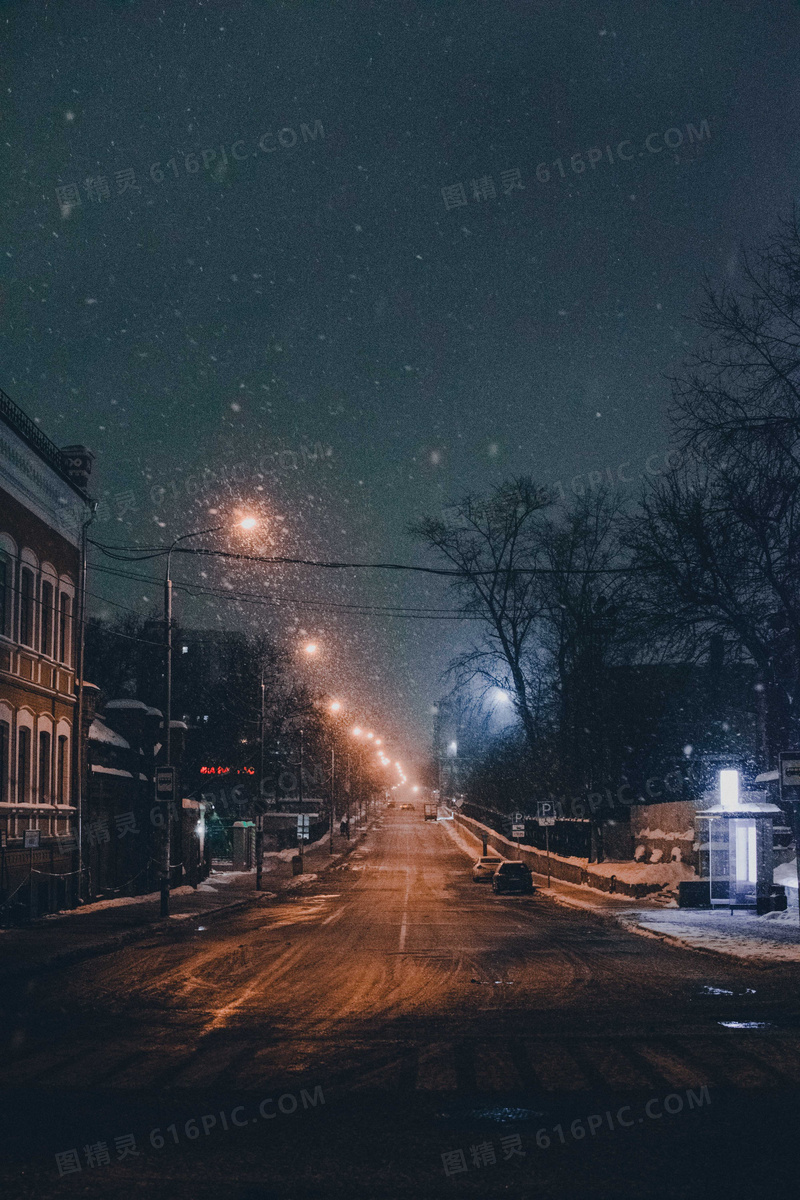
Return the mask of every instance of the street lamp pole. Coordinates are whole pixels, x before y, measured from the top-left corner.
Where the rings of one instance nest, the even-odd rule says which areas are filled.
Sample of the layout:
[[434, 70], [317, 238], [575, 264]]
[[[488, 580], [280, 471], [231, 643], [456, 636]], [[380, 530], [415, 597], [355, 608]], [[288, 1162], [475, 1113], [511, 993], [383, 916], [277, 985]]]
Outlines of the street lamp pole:
[[[219, 526], [210, 529], [195, 531], [174, 539], [167, 551], [164, 591], [165, 653], [165, 693], [164, 738], [165, 765], [171, 768], [172, 659], [172, 594], [171, 563], [172, 553], [179, 543], [190, 538], [216, 532], [223, 527]], [[170, 896], [171, 821], [172, 817], [171, 805], [167, 805], [168, 811], [163, 821], [161, 832], [160, 859], [160, 913], [163, 918], [169, 916]]]
[[256, 816], [256, 844], [255, 848], [256, 858], [256, 890], [260, 892], [262, 888], [263, 870], [263, 843], [264, 839], [263, 822], [264, 818], [262, 809], [264, 798], [265, 736], [264, 738], [265, 715], [265, 683], [262, 663], [261, 682], [260, 739], [259, 810]]
[[334, 848], [334, 830], [335, 808], [335, 746], [332, 742], [331, 749], [331, 772], [330, 795], [330, 823], [329, 846], [329, 853], [333, 856]]

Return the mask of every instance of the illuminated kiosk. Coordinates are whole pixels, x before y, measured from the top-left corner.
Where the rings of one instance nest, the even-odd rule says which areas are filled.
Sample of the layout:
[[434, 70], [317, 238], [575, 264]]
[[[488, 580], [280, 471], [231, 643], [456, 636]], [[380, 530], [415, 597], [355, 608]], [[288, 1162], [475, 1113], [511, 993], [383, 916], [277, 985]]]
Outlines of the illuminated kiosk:
[[773, 818], [782, 812], [777, 806], [767, 802], [765, 792], [747, 792], [739, 794], [739, 772], [732, 769], [719, 772], [719, 803], [696, 814], [697, 819], [708, 821], [707, 846], [701, 856], [701, 871], [709, 881], [711, 907], [754, 908], [759, 912], [769, 912], [773, 906]]

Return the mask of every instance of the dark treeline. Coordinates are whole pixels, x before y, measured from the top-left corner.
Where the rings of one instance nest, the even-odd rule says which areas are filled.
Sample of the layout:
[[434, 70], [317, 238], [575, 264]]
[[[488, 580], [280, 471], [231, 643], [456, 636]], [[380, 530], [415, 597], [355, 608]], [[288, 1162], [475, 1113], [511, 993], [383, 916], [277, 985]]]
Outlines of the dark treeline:
[[[762, 250], [744, 257], [738, 288], [707, 286], [699, 318], [702, 347], [672, 383], [671, 419], [680, 463], [646, 484], [636, 508], [626, 507], [610, 489], [582, 496], [566, 509], [530, 477], [508, 480], [486, 495], [467, 495], [442, 514], [419, 522], [411, 531], [439, 560], [460, 571], [452, 589], [479, 633], [452, 666], [452, 699], [461, 713], [458, 771], [450, 770], [449, 785], [504, 812], [550, 795], [615, 792], [626, 785], [645, 796], [654, 793], [651, 781], [679, 768], [694, 793], [704, 785], [703, 763], [729, 757], [752, 771], [775, 766], [778, 751], [797, 746], [800, 662], [800, 460], [800, 233], [795, 213]], [[506, 696], [516, 721], [499, 734], [489, 721], [498, 696]]]

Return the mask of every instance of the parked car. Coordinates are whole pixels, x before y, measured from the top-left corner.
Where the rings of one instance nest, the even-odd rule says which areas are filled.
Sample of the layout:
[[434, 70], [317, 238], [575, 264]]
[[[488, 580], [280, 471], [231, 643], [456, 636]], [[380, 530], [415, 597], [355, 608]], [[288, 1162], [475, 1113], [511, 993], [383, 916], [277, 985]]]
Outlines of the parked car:
[[503, 861], [502, 857], [495, 855], [481, 856], [474, 864], [472, 874], [473, 882], [490, 881], [499, 866]]
[[409, 803], [405, 803], [400, 806], [400, 811], [414, 811], [414, 805]]
[[513, 892], [520, 893], [532, 893], [534, 889], [531, 870], [525, 863], [518, 861], [502, 861], [492, 876], [492, 888], [495, 893]]

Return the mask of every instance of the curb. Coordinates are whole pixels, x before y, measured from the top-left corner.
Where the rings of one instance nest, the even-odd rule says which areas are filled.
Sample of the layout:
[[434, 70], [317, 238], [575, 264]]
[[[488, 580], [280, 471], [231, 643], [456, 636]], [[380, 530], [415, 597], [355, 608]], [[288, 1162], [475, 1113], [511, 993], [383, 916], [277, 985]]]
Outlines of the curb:
[[[174, 923], [171, 917], [159, 918], [155, 921], [147, 922], [114, 935], [101, 942], [93, 943], [57, 954], [45, 960], [7, 973], [0, 971], [0, 985], [38, 975], [96, 957], [100, 957], [156, 933], [170, 929], [180, 929], [182, 923]], [[262, 900], [276, 898], [276, 892], [262, 890], [242, 899], [200, 911], [196, 915], [198, 919], [245, 909]], [[362, 830], [343, 853], [326, 862], [320, 869], [320, 873], [327, 871], [336, 863], [348, 857], [370, 830], [370, 825]]]

